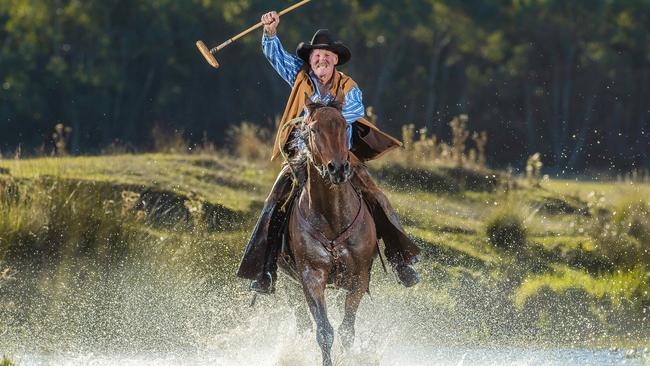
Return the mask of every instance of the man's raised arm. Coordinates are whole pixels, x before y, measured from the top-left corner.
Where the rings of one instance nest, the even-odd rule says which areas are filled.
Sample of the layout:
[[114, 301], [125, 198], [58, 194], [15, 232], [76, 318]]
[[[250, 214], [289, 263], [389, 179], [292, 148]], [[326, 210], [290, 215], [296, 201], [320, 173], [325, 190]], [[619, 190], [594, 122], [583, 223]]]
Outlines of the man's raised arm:
[[261, 20], [264, 25], [264, 32], [262, 40], [262, 48], [264, 54], [278, 74], [291, 86], [293, 86], [297, 74], [305, 62], [294, 55], [289, 53], [285, 50], [276, 34], [280, 18], [276, 12], [273, 11], [262, 15]]

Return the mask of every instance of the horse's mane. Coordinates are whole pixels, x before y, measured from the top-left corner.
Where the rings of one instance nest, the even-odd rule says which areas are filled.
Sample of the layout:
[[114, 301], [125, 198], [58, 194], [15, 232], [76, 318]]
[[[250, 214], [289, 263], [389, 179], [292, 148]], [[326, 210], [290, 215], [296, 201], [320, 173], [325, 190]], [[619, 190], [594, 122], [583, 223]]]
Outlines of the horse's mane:
[[310, 160], [311, 154], [308, 148], [307, 148], [309, 132], [307, 129], [299, 129], [297, 128], [291, 133], [295, 136], [289, 142], [285, 148], [289, 151], [287, 163], [291, 166], [295, 176], [297, 186], [302, 187], [306, 181], [307, 177], [307, 166]]
[[323, 103], [320, 101], [309, 103], [305, 106], [312, 112], [313, 112], [321, 108], [326, 107], [331, 107], [336, 109], [340, 111], [342, 110], [342, 103], [336, 100], [337, 99], [333, 99], [327, 103]]

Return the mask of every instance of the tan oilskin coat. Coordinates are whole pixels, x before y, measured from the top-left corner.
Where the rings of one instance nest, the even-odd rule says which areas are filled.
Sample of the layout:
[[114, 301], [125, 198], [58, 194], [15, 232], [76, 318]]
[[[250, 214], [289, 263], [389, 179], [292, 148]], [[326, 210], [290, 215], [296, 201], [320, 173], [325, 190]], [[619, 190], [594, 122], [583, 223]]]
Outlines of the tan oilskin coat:
[[[315, 86], [308, 73], [309, 68], [306, 64], [298, 73], [282, 117], [279, 124], [272, 153], [272, 161], [280, 155], [280, 149], [284, 147], [294, 126], [283, 127], [287, 122], [299, 117], [302, 113], [306, 104], [311, 102], [306, 97], [315, 94]], [[362, 162], [377, 158], [386, 152], [402, 145], [400, 141], [380, 130], [372, 123], [363, 117], [353, 123], [352, 142], [351, 150]], [[342, 91], [345, 95], [351, 89], [357, 85], [353, 79], [339, 71], [335, 71], [329, 92], [331, 96], [335, 96]]]

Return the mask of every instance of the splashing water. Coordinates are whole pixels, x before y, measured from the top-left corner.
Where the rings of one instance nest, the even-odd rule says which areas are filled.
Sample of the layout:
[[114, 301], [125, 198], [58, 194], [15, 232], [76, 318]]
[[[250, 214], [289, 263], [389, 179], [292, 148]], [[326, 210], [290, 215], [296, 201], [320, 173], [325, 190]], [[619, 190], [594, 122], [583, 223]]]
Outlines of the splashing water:
[[[6, 354], [18, 365], [102, 365], [224, 365], [295, 366], [320, 364], [321, 356], [313, 331], [297, 329], [291, 298], [306, 309], [301, 293], [288, 285], [280, 286], [277, 295], [259, 298], [254, 309], [249, 306], [251, 298], [243, 281], [231, 279], [221, 280], [173, 279], [164, 273], [127, 268], [106, 278], [79, 282], [76, 277], [36, 296], [17, 296], [30, 294], [23, 285], [14, 282], [12, 291], [1, 293], [6, 300], [12, 294], [11, 306], [4, 306], [0, 332], [0, 354]], [[625, 358], [625, 351], [560, 348], [546, 348], [527, 340], [514, 347], [490, 344], [490, 335], [482, 334], [481, 322], [490, 321], [489, 315], [477, 313], [451, 316], [457, 310], [439, 289], [425, 282], [410, 290], [396, 285], [390, 276], [375, 276], [371, 286], [372, 296], [364, 296], [357, 318], [355, 343], [350, 351], [345, 353], [335, 337], [333, 360], [335, 365], [494, 365], [643, 364], [641, 358]], [[341, 321], [344, 291], [327, 290], [328, 311], [332, 325], [337, 328]]]

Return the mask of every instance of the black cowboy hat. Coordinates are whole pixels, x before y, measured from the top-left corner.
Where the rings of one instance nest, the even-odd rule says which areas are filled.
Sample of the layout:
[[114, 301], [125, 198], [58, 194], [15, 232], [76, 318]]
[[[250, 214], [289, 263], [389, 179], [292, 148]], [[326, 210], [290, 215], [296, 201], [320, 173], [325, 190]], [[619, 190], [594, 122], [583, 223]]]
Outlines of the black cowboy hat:
[[351, 57], [350, 50], [341, 41], [337, 41], [332, 33], [326, 29], [319, 29], [314, 35], [310, 43], [301, 42], [297, 47], [296, 52], [297, 56], [309, 64], [309, 57], [312, 50], [317, 49], [324, 49], [335, 53], [338, 57], [338, 61], [337, 65], [342, 65], [349, 61]]

